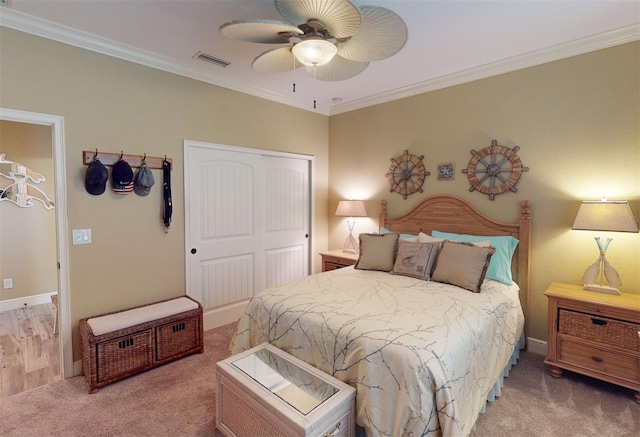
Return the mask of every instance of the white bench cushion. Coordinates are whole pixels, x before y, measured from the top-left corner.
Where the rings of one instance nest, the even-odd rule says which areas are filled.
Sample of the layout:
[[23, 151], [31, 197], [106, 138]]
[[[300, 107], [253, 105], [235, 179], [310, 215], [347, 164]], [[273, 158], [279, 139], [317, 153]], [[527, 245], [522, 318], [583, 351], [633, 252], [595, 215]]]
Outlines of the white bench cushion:
[[159, 319], [199, 308], [198, 305], [194, 300], [184, 297], [174, 299], [112, 314], [88, 319], [87, 322], [96, 336], [119, 330], [139, 324]]

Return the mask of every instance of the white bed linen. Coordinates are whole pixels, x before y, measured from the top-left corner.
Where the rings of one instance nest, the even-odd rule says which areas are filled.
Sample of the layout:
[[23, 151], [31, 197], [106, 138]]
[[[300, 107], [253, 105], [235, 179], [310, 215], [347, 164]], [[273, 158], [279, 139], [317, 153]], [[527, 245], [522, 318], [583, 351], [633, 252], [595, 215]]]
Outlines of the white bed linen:
[[491, 390], [511, 356], [523, 329], [524, 319], [516, 288], [493, 281], [485, 281], [480, 293], [472, 293], [454, 286], [381, 272], [357, 270], [350, 267], [311, 276], [263, 291], [251, 300], [232, 340], [231, 353], [236, 354], [266, 341], [357, 388], [356, 421], [371, 436], [429, 435], [464, 436], [469, 434]]

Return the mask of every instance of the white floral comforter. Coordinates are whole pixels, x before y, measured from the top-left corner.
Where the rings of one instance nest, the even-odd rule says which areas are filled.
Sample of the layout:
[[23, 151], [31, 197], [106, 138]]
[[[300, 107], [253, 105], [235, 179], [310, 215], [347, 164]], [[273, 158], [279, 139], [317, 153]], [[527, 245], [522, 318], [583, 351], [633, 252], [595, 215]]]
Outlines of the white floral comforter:
[[516, 288], [493, 281], [485, 281], [481, 293], [472, 293], [454, 286], [381, 272], [357, 270], [350, 267], [311, 276], [263, 291], [253, 298], [239, 324], [231, 344], [231, 353], [235, 354], [264, 342], [269, 342], [323, 371], [357, 388], [357, 424], [365, 428], [368, 436], [419, 436], [426, 435], [465, 436], [469, 434], [486, 400], [487, 395], [508, 362], [522, 333], [524, 320]]

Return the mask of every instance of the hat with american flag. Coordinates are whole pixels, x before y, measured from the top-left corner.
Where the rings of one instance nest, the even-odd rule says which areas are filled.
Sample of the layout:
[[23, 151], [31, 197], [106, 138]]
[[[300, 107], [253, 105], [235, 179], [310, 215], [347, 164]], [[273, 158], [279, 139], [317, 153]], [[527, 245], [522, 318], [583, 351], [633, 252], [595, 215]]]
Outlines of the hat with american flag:
[[114, 192], [118, 194], [127, 194], [133, 192], [133, 172], [129, 164], [125, 160], [121, 159], [114, 164], [112, 172], [112, 184]]

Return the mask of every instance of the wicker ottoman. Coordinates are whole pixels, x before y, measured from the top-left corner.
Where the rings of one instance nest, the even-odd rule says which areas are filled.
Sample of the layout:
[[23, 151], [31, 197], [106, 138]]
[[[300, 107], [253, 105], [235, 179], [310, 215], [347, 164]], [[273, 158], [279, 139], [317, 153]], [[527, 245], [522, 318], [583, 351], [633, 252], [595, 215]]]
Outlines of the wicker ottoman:
[[88, 318], [80, 320], [80, 331], [82, 343], [82, 368], [90, 393], [94, 393], [102, 386], [191, 354], [204, 352], [203, 335], [202, 307], [197, 301], [185, 296], [131, 309]]

